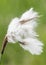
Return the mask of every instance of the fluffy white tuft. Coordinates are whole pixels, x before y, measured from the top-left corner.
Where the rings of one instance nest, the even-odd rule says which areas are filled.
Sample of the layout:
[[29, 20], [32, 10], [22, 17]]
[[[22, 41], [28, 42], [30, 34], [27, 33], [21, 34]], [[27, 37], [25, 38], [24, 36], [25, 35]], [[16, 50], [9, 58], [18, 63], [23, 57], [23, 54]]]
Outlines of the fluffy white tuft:
[[[37, 36], [40, 36], [36, 33], [35, 29], [37, 25], [37, 20], [35, 20], [39, 17], [38, 12], [35, 12], [32, 7], [31, 9], [30, 9], [23, 14], [22, 15], [20, 18], [14, 18], [11, 22], [8, 27], [7, 34], [7, 38], [9, 43], [10, 42], [14, 43], [18, 41], [23, 42], [26, 44], [24, 45], [20, 44], [22, 47], [23, 48], [26, 50], [28, 50], [30, 53], [38, 55], [41, 54], [42, 50], [42, 46], [43, 46], [42, 42], [37, 39]], [[23, 24], [20, 23], [20, 21], [27, 20], [29, 19], [31, 20]]]

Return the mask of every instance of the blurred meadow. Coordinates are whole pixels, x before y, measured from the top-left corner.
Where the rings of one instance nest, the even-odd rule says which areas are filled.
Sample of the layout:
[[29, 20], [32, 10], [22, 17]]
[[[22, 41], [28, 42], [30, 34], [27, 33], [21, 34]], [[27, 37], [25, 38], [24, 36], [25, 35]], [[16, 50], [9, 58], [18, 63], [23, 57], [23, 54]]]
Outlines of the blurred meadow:
[[22, 49], [19, 44], [12, 44], [8, 43], [5, 49], [5, 51], [3, 55], [1, 60], [0, 65], [46, 65], [46, 0], [0, 0], [0, 50], [1, 52], [2, 42], [7, 31], [8, 25], [10, 22], [14, 17], [18, 17], [24, 12], [32, 7], [34, 8], [34, 10], [38, 11], [41, 16], [42, 14], [42, 17], [40, 17], [39, 22], [39, 24], [36, 30], [39, 35], [39, 39], [43, 42], [44, 46], [43, 53], [40, 55], [39, 56], [30, 54], [29, 52]]

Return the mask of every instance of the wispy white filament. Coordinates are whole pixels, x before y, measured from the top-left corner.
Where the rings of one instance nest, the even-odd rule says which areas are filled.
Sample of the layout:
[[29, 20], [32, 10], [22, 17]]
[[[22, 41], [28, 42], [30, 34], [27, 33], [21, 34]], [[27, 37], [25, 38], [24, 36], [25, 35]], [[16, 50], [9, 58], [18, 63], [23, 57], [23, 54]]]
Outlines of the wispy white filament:
[[[39, 16], [38, 14], [38, 12], [36, 12], [33, 10], [33, 8], [30, 9], [24, 13], [22, 15], [20, 18], [18, 18], [17, 17], [12, 20], [11, 23], [9, 24], [9, 26], [8, 26], [8, 30], [7, 30], [7, 39], [8, 39], [8, 42], [16, 43], [17, 41], [24, 42], [25, 43], [25, 45], [20, 44], [21, 47], [24, 48], [25, 50], [27, 50], [33, 54], [36, 54], [37, 55], [41, 54], [42, 51], [42, 46], [43, 46], [42, 42], [37, 39], [37, 36], [40, 36], [35, 32], [35, 29], [37, 25], [37, 20]], [[24, 20], [29, 20], [28, 22], [25, 22], [25, 23], [21, 24], [22, 21], [24, 21]], [[29, 19], [30, 19], [30, 20]], [[20, 21], [21, 21], [21, 22]]]

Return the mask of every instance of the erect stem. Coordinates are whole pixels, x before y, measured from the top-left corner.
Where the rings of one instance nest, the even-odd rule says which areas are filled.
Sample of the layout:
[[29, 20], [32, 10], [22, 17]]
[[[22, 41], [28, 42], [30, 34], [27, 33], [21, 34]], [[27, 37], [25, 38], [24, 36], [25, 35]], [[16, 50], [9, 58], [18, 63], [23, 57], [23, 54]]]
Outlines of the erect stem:
[[1, 51], [1, 55], [3, 55], [5, 48], [7, 44], [7, 37], [5, 36], [2, 47]]

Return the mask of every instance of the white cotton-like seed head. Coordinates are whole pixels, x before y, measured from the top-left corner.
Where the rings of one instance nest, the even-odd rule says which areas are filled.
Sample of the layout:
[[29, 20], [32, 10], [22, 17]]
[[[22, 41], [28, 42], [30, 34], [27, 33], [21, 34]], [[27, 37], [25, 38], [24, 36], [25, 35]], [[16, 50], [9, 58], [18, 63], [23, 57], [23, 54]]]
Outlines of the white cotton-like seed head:
[[[39, 36], [36, 32], [35, 29], [37, 26], [37, 20], [39, 17], [38, 12], [34, 11], [32, 7], [31, 9], [30, 9], [24, 13], [23, 13], [21, 17], [19, 18], [15, 17], [17, 18], [12, 19], [11, 23], [9, 24], [6, 36], [7, 36], [7, 40], [8, 42], [17, 43], [15, 42], [19, 41], [23, 43], [24, 41], [25, 45], [20, 44], [24, 49], [29, 51], [31, 53], [35, 55], [35, 54], [37, 55], [41, 54], [42, 50], [43, 52], [42, 48], [43, 49], [42, 45], [43, 47], [43, 43], [36, 38]], [[23, 23], [22, 24], [22, 22], [23, 22]]]

